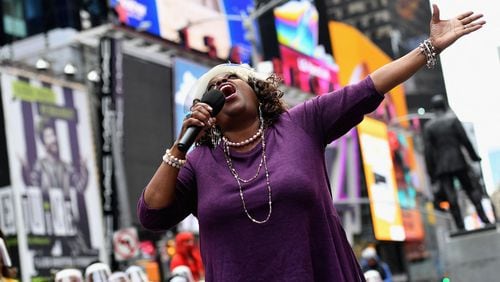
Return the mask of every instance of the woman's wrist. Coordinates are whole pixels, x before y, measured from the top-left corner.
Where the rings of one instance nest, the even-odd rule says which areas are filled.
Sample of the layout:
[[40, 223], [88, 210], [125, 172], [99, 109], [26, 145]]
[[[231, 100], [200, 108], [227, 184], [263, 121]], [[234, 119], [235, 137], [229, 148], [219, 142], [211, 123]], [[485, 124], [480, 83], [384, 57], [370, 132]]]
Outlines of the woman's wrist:
[[425, 56], [426, 60], [426, 64], [427, 68], [432, 69], [436, 65], [437, 61], [437, 56], [438, 52], [434, 46], [430, 38], [429, 38], [420, 43], [419, 47], [418, 47], [420, 52]]
[[180, 159], [186, 159], [186, 152], [181, 151], [177, 146], [178, 142], [177, 140], [171, 147], [169, 150], [170, 150], [171, 154], [175, 157], [179, 158]]
[[178, 149], [176, 144], [174, 144], [169, 150], [168, 148], [162, 158], [163, 162], [172, 167], [179, 169], [186, 164], [186, 154]]

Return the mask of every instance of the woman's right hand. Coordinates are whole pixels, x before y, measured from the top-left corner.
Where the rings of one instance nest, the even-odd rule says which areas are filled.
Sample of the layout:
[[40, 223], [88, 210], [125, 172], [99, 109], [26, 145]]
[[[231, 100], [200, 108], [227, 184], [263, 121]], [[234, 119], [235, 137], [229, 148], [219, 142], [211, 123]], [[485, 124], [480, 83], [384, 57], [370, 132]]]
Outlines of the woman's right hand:
[[211, 116], [212, 111], [212, 107], [207, 104], [202, 102], [198, 102], [191, 107], [191, 110], [184, 120], [182, 124], [182, 129], [180, 134], [176, 143], [180, 142], [179, 141], [185, 133], [187, 128], [192, 126], [196, 127], [200, 127], [204, 128], [200, 132], [196, 138], [197, 141], [204, 134], [204, 130], [211, 127], [216, 122], [216, 118]]

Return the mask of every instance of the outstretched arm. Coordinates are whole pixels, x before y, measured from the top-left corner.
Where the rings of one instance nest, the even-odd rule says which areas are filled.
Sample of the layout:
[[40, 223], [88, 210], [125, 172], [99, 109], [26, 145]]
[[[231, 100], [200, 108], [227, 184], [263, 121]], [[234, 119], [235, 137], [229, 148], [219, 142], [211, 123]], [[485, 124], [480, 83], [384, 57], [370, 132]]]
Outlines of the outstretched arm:
[[[436, 55], [441, 52], [460, 38], [465, 35], [478, 30], [485, 24], [485, 20], [479, 20], [484, 15], [471, 12], [467, 12], [448, 20], [440, 20], [438, 5], [433, 4], [433, 12], [430, 24], [430, 35], [429, 39], [436, 51]], [[371, 77], [377, 90], [381, 93], [386, 93], [415, 74], [419, 69], [427, 63], [427, 57], [418, 46], [413, 50], [404, 56], [383, 66], [372, 73]]]

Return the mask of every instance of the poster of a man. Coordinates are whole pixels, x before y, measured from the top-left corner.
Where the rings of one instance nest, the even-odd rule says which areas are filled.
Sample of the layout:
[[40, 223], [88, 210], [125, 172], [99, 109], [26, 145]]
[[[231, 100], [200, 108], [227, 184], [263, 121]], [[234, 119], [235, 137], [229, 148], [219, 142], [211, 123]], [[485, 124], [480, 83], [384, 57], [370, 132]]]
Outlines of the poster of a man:
[[[39, 156], [31, 167], [26, 161], [21, 160], [23, 180], [26, 186], [37, 187], [41, 190], [44, 209], [47, 218], [52, 218], [52, 232], [54, 236], [50, 245], [50, 255], [57, 256], [67, 252], [73, 255], [96, 254], [90, 247], [87, 212], [86, 214], [84, 193], [88, 182], [88, 171], [85, 161], [81, 157], [77, 163], [71, 163], [62, 159], [59, 150], [59, 143], [55, 124], [57, 119], [51, 118], [41, 118], [35, 130], [39, 143], [43, 149]], [[45, 207], [51, 207], [47, 211]]]
[[59, 146], [56, 133], [55, 124], [55, 120], [47, 119], [42, 119], [38, 124], [37, 131], [40, 142], [44, 149], [45, 153], [43, 157], [37, 159], [34, 166], [30, 169], [27, 163], [23, 162], [23, 174], [25, 183], [34, 186], [38, 186], [47, 192], [50, 187], [63, 189], [65, 197], [69, 197], [71, 186], [79, 192], [84, 192], [88, 181], [88, 171], [84, 160], [80, 159], [79, 164], [70, 164], [61, 159], [59, 152]]
[[82, 269], [92, 261], [104, 259], [104, 231], [102, 217], [102, 208], [92, 126], [89, 111], [90, 107], [87, 94], [84, 86], [76, 83], [68, 83], [46, 77], [42, 78], [28, 72], [10, 68], [0, 68], [1, 91], [4, 114], [9, 166], [15, 215], [17, 238], [17, 247], [19, 251], [19, 265], [24, 266], [20, 270], [23, 281], [38, 279], [50, 279], [53, 270], [65, 268], [69, 265]]

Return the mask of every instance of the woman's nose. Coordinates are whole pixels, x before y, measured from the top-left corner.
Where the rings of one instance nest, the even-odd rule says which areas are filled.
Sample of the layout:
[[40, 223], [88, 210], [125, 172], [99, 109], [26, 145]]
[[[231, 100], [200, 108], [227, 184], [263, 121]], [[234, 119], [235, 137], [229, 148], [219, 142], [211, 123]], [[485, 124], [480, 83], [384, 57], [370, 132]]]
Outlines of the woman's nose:
[[223, 83], [227, 82], [229, 80], [226, 78], [221, 78], [223, 79], [219, 79], [216, 83], [216, 86], [218, 86], [222, 84]]

